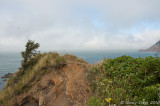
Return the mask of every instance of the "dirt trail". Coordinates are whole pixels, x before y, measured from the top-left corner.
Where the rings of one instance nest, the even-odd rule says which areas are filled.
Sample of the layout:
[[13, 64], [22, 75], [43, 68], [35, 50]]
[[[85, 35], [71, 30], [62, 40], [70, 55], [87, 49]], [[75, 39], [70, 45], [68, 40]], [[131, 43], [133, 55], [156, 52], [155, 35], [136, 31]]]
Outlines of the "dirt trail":
[[24, 106], [84, 106], [87, 102], [88, 99], [91, 95], [91, 90], [89, 86], [85, 75], [87, 70], [90, 66], [88, 64], [68, 63], [68, 64], [60, 69], [53, 69], [42, 77], [42, 79], [30, 89], [27, 93], [17, 96], [16, 99], [17, 105]]

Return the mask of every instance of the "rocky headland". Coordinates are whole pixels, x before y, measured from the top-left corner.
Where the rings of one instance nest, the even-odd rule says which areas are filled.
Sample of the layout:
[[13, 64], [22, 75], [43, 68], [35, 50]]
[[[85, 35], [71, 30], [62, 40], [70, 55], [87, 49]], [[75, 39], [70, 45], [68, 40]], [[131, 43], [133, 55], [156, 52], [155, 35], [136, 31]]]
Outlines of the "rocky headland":
[[43, 55], [42, 55], [38, 62], [31, 68], [28, 69], [25, 73], [21, 74], [21, 71], [17, 71], [14, 75], [10, 73], [2, 77], [5, 78], [11, 77], [7, 81], [5, 86], [0, 93], [0, 105], [3, 106], [84, 106], [87, 102], [89, 98], [92, 94], [91, 89], [86, 78], [86, 73], [88, 69], [92, 66], [81, 59], [80, 59], [72, 55], [59, 56], [57, 53], [47, 53]]
[[142, 52], [160, 52], [160, 39], [159, 41], [149, 48], [144, 50], [142, 49], [138, 51]]

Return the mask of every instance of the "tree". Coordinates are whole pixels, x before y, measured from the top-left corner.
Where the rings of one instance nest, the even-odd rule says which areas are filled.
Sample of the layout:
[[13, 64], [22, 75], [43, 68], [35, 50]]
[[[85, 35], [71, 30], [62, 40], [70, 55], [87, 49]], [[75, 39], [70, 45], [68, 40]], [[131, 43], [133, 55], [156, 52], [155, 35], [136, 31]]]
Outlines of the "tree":
[[22, 71], [26, 71], [25, 70], [28, 66], [28, 62], [31, 58], [37, 54], [36, 48], [37, 49], [38, 49], [40, 45], [37, 43], [34, 42], [36, 41], [28, 40], [28, 43], [27, 41], [25, 48], [26, 46], [26, 50], [22, 52], [21, 53], [23, 59], [21, 63], [22, 69]]

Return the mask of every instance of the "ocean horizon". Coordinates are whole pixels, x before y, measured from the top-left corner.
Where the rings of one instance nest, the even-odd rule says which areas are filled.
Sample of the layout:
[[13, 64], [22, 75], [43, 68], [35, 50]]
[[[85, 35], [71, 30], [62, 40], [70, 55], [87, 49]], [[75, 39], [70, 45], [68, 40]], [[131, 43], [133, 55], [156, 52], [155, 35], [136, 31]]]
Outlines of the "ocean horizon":
[[[61, 55], [68, 54], [72, 54], [80, 58], [81, 58], [90, 64], [93, 64], [102, 60], [105, 58], [107, 59], [110, 58], [114, 58], [124, 55], [130, 56], [134, 58], [142, 57], [143, 58], [149, 56], [155, 56], [156, 53], [160, 58], [160, 53], [154, 52], [145, 52], [129, 51], [89, 51], [91, 52], [87, 51], [69, 51], [71, 52], [65, 51], [58, 51], [56, 52], [60, 54]], [[4, 78], [3, 80], [1, 77], [8, 73], [15, 73], [17, 71], [21, 64], [21, 60], [22, 60], [20, 52], [16, 52], [12, 53], [11, 52], [8, 52], [4, 53], [0, 53], [0, 91], [4, 86], [5, 84]]]

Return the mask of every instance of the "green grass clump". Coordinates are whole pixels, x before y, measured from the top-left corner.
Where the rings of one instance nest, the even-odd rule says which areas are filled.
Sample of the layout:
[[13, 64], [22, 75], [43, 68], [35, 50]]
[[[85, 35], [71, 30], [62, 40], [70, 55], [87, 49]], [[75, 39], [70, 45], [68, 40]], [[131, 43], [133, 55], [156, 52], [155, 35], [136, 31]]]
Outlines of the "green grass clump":
[[[96, 94], [94, 97], [90, 98], [87, 105], [92, 106], [89, 104], [96, 103], [96, 105], [91, 105], [94, 106], [100, 106], [112, 104], [120, 105], [121, 100], [122, 102], [123, 100], [126, 105], [127, 100], [128, 101], [140, 103], [140, 101], [148, 102], [148, 106], [152, 101], [159, 101], [159, 105], [160, 103], [160, 98], [159, 100], [160, 90], [160, 59], [155, 57], [151, 57], [151, 56], [144, 58], [138, 57], [140, 58], [134, 58], [127, 56], [123, 56], [113, 59], [104, 59], [103, 63], [92, 67], [88, 72], [87, 75], [89, 82], [90, 80], [90, 85]], [[109, 98], [112, 100], [109, 102], [107, 102], [107, 98]]]

